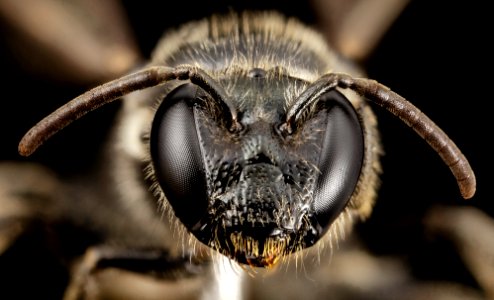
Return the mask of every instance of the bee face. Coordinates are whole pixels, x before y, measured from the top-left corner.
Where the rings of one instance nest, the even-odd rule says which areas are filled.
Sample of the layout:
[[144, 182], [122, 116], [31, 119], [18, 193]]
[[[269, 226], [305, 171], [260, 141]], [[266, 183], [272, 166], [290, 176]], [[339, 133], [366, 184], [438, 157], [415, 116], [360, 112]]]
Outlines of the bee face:
[[[217, 112], [194, 104], [199, 93], [197, 87], [191, 84], [185, 84], [168, 94], [165, 105], [161, 106], [155, 116], [151, 133], [151, 149], [152, 165], [158, 181], [175, 214], [186, 227], [202, 242], [238, 261], [259, 266], [269, 265], [283, 255], [312, 245], [326, 232], [327, 228], [348, 202], [358, 179], [363, 158], [363, 140], [361, 127], [356, 112], [344, 96], [334, 91], [325, 95], [325, 108], [301, 124], [296, 133], [286, 137], [276, 128], [283, 122], [275, 104], [263, 105], [264, 101], [239, 111], [242, 131], [232, 132], [211, 114]], [[283, 99], [279, 99], [277, 105], [282, 107]], [[274, 97], [269, 94], [262, 94], [263, 97]], [[255, 78], [254, 88], [259, 83]]]
[[[129, 96], [121, 121], [121, 136], [128, 152], [133, 152], [138, 136], [128, 137], [128, 132], [148, 136], [138, 148], [143, 152], [134, 158], [145, 160], [153, 191], [174, 221], [201, 242], [236, 261], [254, 266], [271, 266], [289, 254], [311, 247], [320, 240], [345, 208], [347, 215], [368, 214], [357, 209], [372, 206], [379, 165], [377, 158], [380, 150], [373, 114], [356, 94], [345, 95], [335, 90], [322, 93], [317, 103], [309, 107], [297, 118], [295, 130], [288, 135], [282, 128], [288, 112], [303, 92], [311, 88], [312, 81], [333, 68], [330, 61], [339, 61], [336, 66], [347, 72], [353, 70], [340, 62], [328, 48], [321, 52], [322, 38], [300, 24], [275, 14], [255, 15], [246, 14], [241, 16], [231, 15], [224, 18], [214, 18], [195, 27], [190, 25], [165, 37], [158, 47], [151, 65], [163, 63], [170, 66], [194, 65], [208, 73], [215, 91], [207, 90], [195, 84], [172, 81], [149, 92]], [[185, 36], [191, 26], [204, 34], [201, 38], [194, 36], [178, 44], [173, 42], [176, 36]], [[130, 130], [128, 124], [137, 114], [144, 117]], [[231, 128], [232, 118], [238, 124], [236, 129]]]

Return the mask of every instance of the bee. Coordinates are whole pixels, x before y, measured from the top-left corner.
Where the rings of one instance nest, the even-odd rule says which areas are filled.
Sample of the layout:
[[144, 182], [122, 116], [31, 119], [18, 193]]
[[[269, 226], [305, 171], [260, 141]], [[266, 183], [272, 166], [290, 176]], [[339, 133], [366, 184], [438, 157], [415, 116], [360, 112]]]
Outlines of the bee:
[[[450, 169], [464, 198], [471, 198], [476, 190], [475, 176], [466, 158], [446, 134], [415, 106], [382, 84], [366, 78], [364, 72], [331, 49], [320, 34], [298, 21], [273, 12], [246, 12], [227, 14], [189, 23], [162, 38], [148, 63], [127, 75], [96, 87], [69, 102], [38, 123], [24, 136], [19, 145], [19, 154], [28, 156], [55, 134], [87, 113], [118, 99], [124, 100], [101, 161], [106, 166], [91, 176], [91, 186], [85, 178], [60, 188], [55, 175], [40, 169], [35, 179], [44, 179], [50, 191], [40, 190], [39, 194], [57, 195], [49, 198], [57, 209], [47, 210], [51, 218], [84, 225], [98, 233], [77, 247], [84, 254], [71, 261], [71, 278], [65, 293], [65, 299], [93, 298], [105, 291], [116, 298], [123, 289], [126, 296], [159, 293], [168, 295], [220, 299], [242, 298], [253, 275], [292, 266], [308, 268], [311, 262], [329, 259], [326, 255], [356, 220], [363, 220], [370, 216], [377, 196], [382, 151], [376, 118], [369, 104], [374, 103], [396, 116], [428, 143]], [[149, 279], [135, 274], [150, 274], [161, 282], [149, 290]]]
[[[358, 218], [364, 219], [370, 215], [375, 200], [380, 170], [379, 158], [381, 150], [375, 117], [367, 102], [372, 101], [398, 117], [420, 135], [440, 156], [456, 178], [463, 198], [471, 198], [475, 191], [475, 177], [465, 157], [441, 129], [409, 102], [383, 85], [365, 78], [361, 71], [332, 52], [318, 34], [295, 20], [285, 18], [275, 13], [251, 13], [245, 12], [191, 23], [163, 38], [149, 63], [140, 70], [95, 88], [69, 102], [33, 127], [19, 143], [19, 153], [29, 156], [51, 136], [88, 112], [124, 96], [124, 106], [118, 119], [112, 142], [113, 148], [108, 155], [110, 196], [101, 201], [115, 202], [109, 207], [125, 209], [125, 222], [135, 228], [153, 228], [152, 232], [124, 231], [132, 244], [122, 247], [97, 248], [85, 256], [94, 261], [82, 264], [68, 292], [79, 295], [85, 287], [79, 283], [103, 261], [163, 259], [173, 266], [184, 259], [194, 266], [225, 259], [254, 268], [270, 268], [293, 257], [301, 260], [338, 237], [338, 232]], [[150, 223], [145, 226], [136, 226], [139, 222]], [[153, 204], [156, 200], [159, 214]], [[157, 249], [167, 253], [155, 253]]]

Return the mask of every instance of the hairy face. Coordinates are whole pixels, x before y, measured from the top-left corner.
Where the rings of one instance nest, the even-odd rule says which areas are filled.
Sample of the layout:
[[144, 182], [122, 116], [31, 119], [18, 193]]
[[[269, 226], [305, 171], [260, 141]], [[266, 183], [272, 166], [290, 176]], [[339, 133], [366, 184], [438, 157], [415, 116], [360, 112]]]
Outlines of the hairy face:
[[[197, 24], [188, 25], [164, 37], [150, 65], [184, 66], [195, 65], [209, 75], [199, 83], [171, 81], [148, 92], [129, 95], [121, 120], [122, 136], [128, 136], [129, 131], [146, 137], [139, 160], [144, 157], [153, 192], [168, 213], [167, 217], [188, 241], [188, 233], [203, 244], [237, 262], [258, 267], [270, 267], [293, 254], [312, 247], [321, 240], [329, 241], [332, 225], [350, 221], [356, 216], [367, 217], [373, 204], [379, 169], [380, 145], [373, 114], [361, 98], [352, 93], [343, 94], [335, 89], [323, 91], [313, 86], [314, 80], [334, 66], [345, 72], [354, 72], [351, 66], [341, 63], [329, 49], [322, 51], [324, 43], [319, 36], [299, 23], [285, 20], [278, 15], [267, 14], [256, 16], [246, 15], [215, 19]], [[289, 134], [283, 127], [290, 111], [300, 106], [302, 95], [310, 93], [316, 99], [297, 113]], [[138, 137], [122, 142], [130, 153]], [[137, 115], [143, 115], [132, 130], [126, 124]], [[196, 29], [196, 35], [188, 34], [192, 27]], [[186, 35], [190, 38], [182, 40], [176, 38]], [[344, 217], [338, 218], [342, 212], [346, 212]], [[232, 118], [236, 127], [232, 130]]]
[[340, 93], [333, 91], [321, 95], [318, 104], [309, 108], [298, 121], [296, 131], [287, 136], [279, 129], [295, 94], [285, 93], [296, 86], [307, 87], [307, 83], [283, 74], [266, 72], [256, 69], [223, 79], [222, 85], [232, 85], [228, 81], [235, 80], [235, 86], [228, 95], [238, 112], [241, 129], [233, 132], [229, 130], [227, 113], [219, 106], [212, 105], [211, 95], [196, 85], [190, 84], [180, 85], [169, 93], [155, 114], [150, 136], [152, 165], [158, 182], [175, 214], [193, 235], [205, 244], [239, 262], [255, 266], [272, 266], [283, 256], [314, 245], [326, 232], [330, 225], [350, 200], [358, 180], [364, 156], [363, 133], [357, 114], [347, 99]]

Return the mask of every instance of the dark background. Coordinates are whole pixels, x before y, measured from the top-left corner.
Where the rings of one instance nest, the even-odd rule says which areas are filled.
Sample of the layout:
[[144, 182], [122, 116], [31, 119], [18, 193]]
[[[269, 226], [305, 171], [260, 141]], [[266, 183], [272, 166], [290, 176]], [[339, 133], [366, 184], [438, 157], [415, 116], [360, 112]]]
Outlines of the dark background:
[[[366, 223], [358, 225], [357, 231], [375, 254], [399, 254], [410, 260], [417, 276], [425, 279], [446, 278], [474, 285], [452, 250], [429, 240], [420, 222], [427, 208], [437, 204], [478, 207], [494, 216], [494, 205], [490, 196], [492, 157], [488, 155], [492, 133], [492, 84], [487, 80], [492, 78], [492, 47], [487, 43], [493, 38], [492, 21], [486, 1], [411, 1], [364, 65], [370, 78], [378, 80], [411, 101], [440, 126], [457, 144], [469, 160], [477, 176], [478, 190], [474, 198], [467, 201], [461, 198], [455, 180], [436, 153], [410, 129], [395, 117], [376, 107], [386, 155], [383, 159], [384, 172], [378, 201], [372, 216]], [[52, 139], [29, 159], [21, 158], [17, 153], [17, 144], [24, 133], [40, 119], [67, 101], [86, 90], [87, 86], [57, 82], [32, 73], [21, 67], [14, 52], [8, 48], [5, 39], [8, 30], [2, 30], [0, 39], [0, 64], [2, 68], [0, 122], [1, 137], [0, 160], [38, 161], [50, 166], [62, 175], [72, 174], [86, 168], [91, 163], [119, 105], [115, 103], [107, 106], [75, 123]], [[295, 2], [267, 1], [251, 1], [249, 5], [235, 4], [225, 1], [216, 1], [212, 4], [205, 1], [181, 1], [174, 3], [175, 7], [131, 1], [124, 1], [130, 21], [142, 53], [147, 57], [164, 30], [169, 27], [219, 11], [226, 11], [230, 8], [275, 8], [317, 26], [314, 12], [309, 2]]]

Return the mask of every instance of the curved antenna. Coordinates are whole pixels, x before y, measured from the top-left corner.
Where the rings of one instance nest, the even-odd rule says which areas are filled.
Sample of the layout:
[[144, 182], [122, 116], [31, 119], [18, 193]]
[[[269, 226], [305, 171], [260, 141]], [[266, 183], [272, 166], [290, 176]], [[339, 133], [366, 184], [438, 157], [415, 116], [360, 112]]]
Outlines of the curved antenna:
[[293, 131], [299, 116], [318, 99], [321, 94], [331, 89], [338, 87], [352, 90], [369, 100], [384, 108], [399, 118], [410, 127], [437, 152], [445, 164], [449, 167], [457, 182], [462, 196], [466, 199], [472, 198], [476, 190], [476, 179], [473, 171], [468, 161], [456, 145], [436, 124], [417, 108], [405, 99], [385, 86], [376, 81], [364, 78], [354, 78], [346, 74], [330, 73], [323, 76], [312, 84], [299, 98], [289, 110], [286, 117], [286, 123], [283, 124], [283, 129], [289, 132]]
[[94, 88], [72, 100], [46, 117], [29, 130], [24, 136], [20, 142], [18, 148], [19, 153], [24, 156], [29, 156], [40, 146], [53, 135], [74, 121], [80, 118], [89, 112], [98, 108], [132, 92], [143, 89], [155, 86], [171, 80], [189, 80], [193, 83], [201, 87], [211, 94], [216, 101], [229, 112], [232, 117], [231, 124], [232, 128], [239, 126], [237, 123], [237, 113], [233, 105], [229, 102], [219, 86], [210, 76], [200, 69], [187, 65], [183, 65], [175, 68], [160, 66], [154, 66], [120, 78]]

